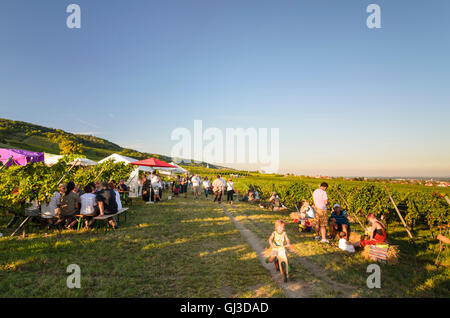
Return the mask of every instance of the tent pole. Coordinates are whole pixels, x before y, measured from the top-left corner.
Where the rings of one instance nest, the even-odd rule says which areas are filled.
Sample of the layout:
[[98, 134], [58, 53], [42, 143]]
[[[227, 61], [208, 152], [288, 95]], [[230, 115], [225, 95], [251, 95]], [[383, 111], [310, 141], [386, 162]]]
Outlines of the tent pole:
[[[338, 189], [336, 189], [336, 190], [338, 194], [341, 199], [342, 200], [343, 200], [346, 205], [347, 205], [347, 206], [349, 210], [350, 206], [346, 200], [342, 195]], [[360, 225], [362, 228], [364, 232], [365, 230], [365, 229], [363, 225], [357, 216], [356, 213], [352, 213], [355, 217], [357, 221]]]
[[96, 177], [93, 182], [96, 182], [97, 180], [103, 172], [105, 169], [107, 165], [107, 161], [105, 164], [98, 175]]
[[7, 164], [11, 161], [12, 158], [13, 160], [13, 156], [10, 156], [8, 160], [4, 163], [0, 169], [0, 171], [4, 169], [2, 168], [5, 168]]
[[391, 201], [399, 217], [409, 236], [412, 241], [413, 239], [413, 237], [409, 230], [409, 229], [406, 224], [401, 214], [398, 209], [398, 208], [389, 191], [387, 187], [385, 186], [384, 186]]

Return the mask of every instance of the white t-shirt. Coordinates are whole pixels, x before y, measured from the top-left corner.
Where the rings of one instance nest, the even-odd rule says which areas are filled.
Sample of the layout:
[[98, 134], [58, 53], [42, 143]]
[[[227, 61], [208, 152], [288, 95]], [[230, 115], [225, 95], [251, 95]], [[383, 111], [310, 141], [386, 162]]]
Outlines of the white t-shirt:
[[60, 202], [61, 195], [59, 192], [55, 192], [53, 196], [51, 198], [49, 203], [47, 204], [42, 204], [41, 207], [41, 217], [46, 218], [53, 218], [55, 215], [55, 210]]
[[201, 179], [198, 177], [193, 177], [192, 179], [192, 183], [193, 187], [199, 187], [200, 185]]
[[80, 201], [81, 203], [80, 214], [85, 215], [89, 215], [95, 212], [95, 208], [94, 208], [97, 204], [96, 199], [96, 195], [92, 193], [86, 193], [82, 195], [81, 194]]
[[322, 210], [327, 210], [327, 206], [325, 203], [325, 201], [329, 199], [328, 198], [326, 191], [323, 190], [319, 188], [320, 189], [316, 189], [313, 193], [313, 197], [314, 203], [316, 207]]
[[306, 210], [306, 215], [310, 218], [315, 218], [315, 212], [314, 210], [310, 205], [307, 211]]
[[227, 189], [227, 191], [229, 191], [233, 190], [233, 182], [228, 182], [226, 183]]
[[347, 240], [343, 238], [342, 237], [339, 241], [339, 248], [343, 250], [347, 251], [354, 254], [355, 250], [354, 246], [348, 243], [347, 244]]
[[210, 188], [210, 181], [208, 180], [204, 180], [203, 183], [203, 188], [207, 188], [206, 189]]
[[114, 190], [116, 199], [117, 207], [118, 211], [122, 209], [122, 203], [121, 205], [120, 195], [118, 191], [116, 190]]

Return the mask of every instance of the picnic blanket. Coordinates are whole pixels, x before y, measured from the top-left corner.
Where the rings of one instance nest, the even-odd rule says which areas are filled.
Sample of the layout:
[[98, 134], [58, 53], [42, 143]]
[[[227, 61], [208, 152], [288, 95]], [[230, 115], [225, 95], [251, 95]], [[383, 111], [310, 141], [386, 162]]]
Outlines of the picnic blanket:
[[387, 244], [377, 244], [375, 245], [370, 245], [369, 256], [370, 258], [375, 259], [378, 261], [385, 263], [387, 262], [388, 256], [389, 245]]

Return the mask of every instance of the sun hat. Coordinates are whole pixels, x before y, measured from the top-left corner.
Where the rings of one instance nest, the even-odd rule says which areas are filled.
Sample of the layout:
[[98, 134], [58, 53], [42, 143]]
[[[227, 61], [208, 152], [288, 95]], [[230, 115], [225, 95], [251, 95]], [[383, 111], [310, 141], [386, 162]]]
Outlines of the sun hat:
[[339, 204], [334, 204], [333, 207], [333, 209], [337, 207], [341, 207], [340, 206]]

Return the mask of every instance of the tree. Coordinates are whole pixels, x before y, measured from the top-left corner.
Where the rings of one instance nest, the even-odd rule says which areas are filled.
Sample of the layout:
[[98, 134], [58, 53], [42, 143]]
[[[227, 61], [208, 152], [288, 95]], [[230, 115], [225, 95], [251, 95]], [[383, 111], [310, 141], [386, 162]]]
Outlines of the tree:
[[77, 154], [81, 154], [82, 152], [82, 146], [81, 144], [74, 141], [75, 140], [67, 139], [63, 139], [59, 142], [60, 154], [62, 155]]

